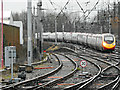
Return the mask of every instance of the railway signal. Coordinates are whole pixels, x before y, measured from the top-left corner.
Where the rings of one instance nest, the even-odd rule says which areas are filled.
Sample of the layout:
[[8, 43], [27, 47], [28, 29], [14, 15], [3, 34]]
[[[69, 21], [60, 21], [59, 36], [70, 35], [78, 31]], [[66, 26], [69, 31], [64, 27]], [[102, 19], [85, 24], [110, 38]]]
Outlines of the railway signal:
[[44, 53], [46, 53], [46, 50], [44, 50]]

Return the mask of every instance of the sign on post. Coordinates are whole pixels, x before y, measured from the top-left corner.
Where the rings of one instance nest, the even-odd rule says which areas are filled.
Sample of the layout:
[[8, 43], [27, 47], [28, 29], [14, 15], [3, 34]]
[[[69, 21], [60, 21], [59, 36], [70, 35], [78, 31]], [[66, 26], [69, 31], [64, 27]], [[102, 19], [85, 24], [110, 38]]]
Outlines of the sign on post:
[[87, 66], [87, 62], [85, 60], [81, 60], [80, 62], [80, 66], [83, 68]]
[[5, 64], [6, 68], [8, 65], [10, 67], [11, 65], [11, 79], [13, 79], [13, 61], [15, 64], [16, 56], [16, 46], [6, 46], [5, 49]]
[[6, 46], [5, 49], [5, 65], [6, 67], [10, 67], [10, 60], [13, 59], [13, 63], [16, 63], [16, 47], [14, 46]]

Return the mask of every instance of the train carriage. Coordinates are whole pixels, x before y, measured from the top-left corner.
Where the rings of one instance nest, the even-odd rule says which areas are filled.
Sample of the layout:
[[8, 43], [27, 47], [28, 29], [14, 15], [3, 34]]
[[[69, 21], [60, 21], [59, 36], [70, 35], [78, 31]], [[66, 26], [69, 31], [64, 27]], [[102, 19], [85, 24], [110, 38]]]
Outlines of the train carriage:
[[50, 41], [55, 41], [55, 36], [56, 38], [55, 33], [51, 33], [50, 35], [49, 33], [49, 37]]
[[65, 33], [64, 38], [65, 42], [71, 42], [72, 38], [72, 33], [68, 32], [66, 32], [66, 35]]
[[49, 37], [51, 33], [49, 32], [45, 33], [43, 33], [43, 40], [45, 41], [49, 40], [50, 37]]
[[57, 32], [57, 40], [59, 41], [63, 41], [64, 36], [63, 38], [63, 32]]
[[78, 33], [72, 33], [72, 43], [77, 43], [78, 39]]
[[82, 39], [82, 35], [83, 34], [79, 33], [77, 39], [78, 37], [78, 41], [77, 41], [79, 45], [80, 43], [82, 45], [83, 44]]
[[87, 40], [88, 42], [88, 35], [90, 34], [86, 33], [83, 33], [82, 36], [82, 41], [83, 45], [87, 46], [88, 45]]
[[102, 43], [102, 35], [101, 34], [97, 34], [96, 37], [96, 44], [95, 45], [97, 50], [103, 50]]
[[85, 45], [86, 41], [86, 37], [85, 33], [79, 33], [78, 38], [78, 43], [84, 45]]

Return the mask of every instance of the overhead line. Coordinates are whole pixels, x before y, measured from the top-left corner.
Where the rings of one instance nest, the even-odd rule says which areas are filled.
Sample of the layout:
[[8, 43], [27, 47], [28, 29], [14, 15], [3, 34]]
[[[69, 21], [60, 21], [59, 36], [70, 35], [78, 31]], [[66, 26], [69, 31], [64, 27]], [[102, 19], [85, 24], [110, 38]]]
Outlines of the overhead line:
[[80, 8], [83, 12], [85, 15], [86, 11], [84, 11], [84, 10], [78, 1], [76, 0], [76, 1]]
[[56, 8], [54, 6], [52, 1], [50, 0], [49, 1], [53, 7], [55, 10]]
[[86, 19], [96, 7], [98, 4], [100, 0], [98, 0], [94, 6], [90, 11], [86, 17], [83, 19]]
[[68, 0], [64, 7], [61, 9], [60, 13], [57, 13], [59, 14], [55, 17], [57, 17], [61, 14], [64, 9], [68, 4], [70, 0]]
[[[66, 19], [67, 17], [64, 12], [63, 11], [64, 9], [68, 4], [70, 0], [68, 0], [64, 7], [63, 7], [56, 17], [57, 18], [62, 12], [64, 16], [65, 15]], [[56, 9], [54, 6], [52, 1], [50, 0], [49, 0], [54, 9]], [[54, 2], [54, 4], [55, 4], [55, 3]]]

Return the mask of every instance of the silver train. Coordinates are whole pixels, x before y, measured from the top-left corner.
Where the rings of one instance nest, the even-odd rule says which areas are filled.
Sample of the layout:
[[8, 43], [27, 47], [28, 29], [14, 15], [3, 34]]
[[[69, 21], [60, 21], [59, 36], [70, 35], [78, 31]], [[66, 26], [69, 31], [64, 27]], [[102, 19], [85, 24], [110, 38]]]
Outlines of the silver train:
[[56, 36], [57, 37], [57, 41], [61, 41], [68, 42], [76, 43], [87, 46], [91, 48], [92, 48], [103, 51], [109, 51], [107, 50], [112, 51], [115, 49], [115, 44], [116, 46], [115, 42], [115, 38], [114, 35], [110, 34], [111, 33], [99, 34], [83, 33], [75, 32], [77, 33], [73, 32], [74, 33], [68, 32], [63, 32], [65, 33], [61, 32], [57, 32], [57, 34], [48, 32], [47, 33], [43, 33], [43, 38], [44, 40], [55, 41]]

